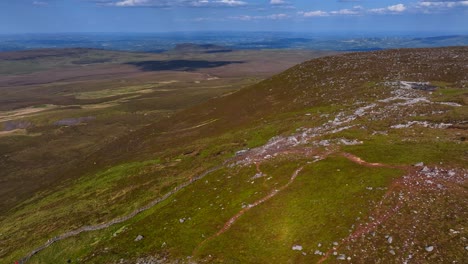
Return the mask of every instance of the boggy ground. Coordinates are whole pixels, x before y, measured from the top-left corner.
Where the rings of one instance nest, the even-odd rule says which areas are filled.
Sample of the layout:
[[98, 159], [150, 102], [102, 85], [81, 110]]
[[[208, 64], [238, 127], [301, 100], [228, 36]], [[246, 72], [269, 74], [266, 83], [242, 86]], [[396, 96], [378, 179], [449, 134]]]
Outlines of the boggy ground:
[[[185, 263], [196, 262], [253, 263], [308, 263], [349, 261], [353, 263], [382, 262], [464, 262], [466, 254], [465, 244], [467, 159], [466, 130], [466, 48], [444, 48], [389, 51], [351, 54], [312, 60], [253, 86], [190, 108], [156, 124], [152, 124], [119, 139], [89, 157], [89, 162], [100, 168], [65, 188], [37, 197], [18, 207], [2, 222], [3, 255], [7, 261], [18, 260], [55, 237], [87, 225], [105, 225], [140, 208], [147, 208], [128, 219], [100, 230], [81, 233], [56, 242], [32, 257], [30, 263], [44, 263], [62, 261], [93, 263]], [[437, 90], [415, 89], [427, 82]], [[203, 172], [220, 166], [218, 170], [204, 175]], [[166, 197], [162, 202], [152, 203], [159, 197]], [[101, 154], [114, 153], [111, 159]]]

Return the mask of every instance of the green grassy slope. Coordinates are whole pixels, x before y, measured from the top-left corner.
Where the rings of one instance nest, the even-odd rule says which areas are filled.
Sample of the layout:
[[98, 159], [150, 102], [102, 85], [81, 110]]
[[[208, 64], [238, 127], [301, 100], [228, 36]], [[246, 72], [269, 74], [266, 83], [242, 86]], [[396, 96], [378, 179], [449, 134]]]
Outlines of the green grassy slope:
[[[6, 215], [8, 210], [41, 192], [35, 199], [56, 188], [63, 188], [81, 176], [96, 173], [102, 168], [98, 165], [83, 163], [94, 162], [90, 155], [119, 138], [148, 125], [158, 123], [174, 113], [205, 101], [210, 98], [224, 96], [283, 70], [301, 61], [329, 53], [310, 51], [235, 51], [220, 55], [174, 52], [161, 54], [120, 52], [89, 49], [48, 49], [20, 52], [0, 53], [0, 71], [7, 70], [5, 74], [0, 74], [0, 148], [0, 217]], [[159, 70], [144, 70], [134, 65], [140, 62], [169, 66]], [[192, 70], [174, 69], [174, 61], [185, 61], [192, 64]], [[232, 65], [224, 65], [216, 61], [243, 61]], [[39, 65], [44, 68], [31, 70], [30, 65]], [[102, 153], [98, 156], [112, 157], [113, 153]], [[210, 62], [221, 66], [212, 68]]]
[[[222, 168], [176, 192], [169, 198], [129, 220], [98, 231], [88, 232], [56, 242], [30, 259], [30, 263], [70, 262], [75, 263], [146, 263], [158, 259], [166, 262], [263, 263], [300, 263], [335, 262], [348, 257], [358, 263], [374, 260], [396, 262], [411, 258], [420, 263], [435, 260], [440, 262], [463, 261], [466, 255], [463, 238], [466, 234], [466, 187], [468, 146], [466, 142], [467, 98], [467, 74], [465, 70], [468, 47], [397, 50], [351, 54], [315, 59], [297, 66], [262, 82], [226, 96], [216, 98], [177, 113], [116, 140], [88, 157], [79, 167], [84, 176], [64, 189], [54, 189], [17, 206], [1, 223], [0, 258], [9, 263], [19, 259], [48, 239], [84, 225], [104, 223], [119, 216], [126, 215], [212, 167], [224, 164]], [[424, 91], [407, 88], [400, 81], [429, 82], [438, 88], [434, 91]], [[234, 152], [248, 148], [252, 149], [239, 157]], [[418, 226], [409, 232], [397, 227]], [[422, 161], [427, 168], [412, 166]]]

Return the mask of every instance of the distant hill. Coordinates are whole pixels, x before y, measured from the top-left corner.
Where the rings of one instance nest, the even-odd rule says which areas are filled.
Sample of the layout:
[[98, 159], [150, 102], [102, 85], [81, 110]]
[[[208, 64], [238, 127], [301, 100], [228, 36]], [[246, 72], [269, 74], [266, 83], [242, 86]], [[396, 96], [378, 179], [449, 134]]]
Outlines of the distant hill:
[[447, 36], [437, 36], [433, 37], [419, 38], [414, 38], [414, 40], [423, 41], [434, 41], [449, 40], [458, 39], [466, 37], [467, 36], [457, 35], [449, 35]]
[[42, 48], [75, 48], [82, 47], [111, 50], [133, 51], [159, 53], [176, 49], [180, 52], [215, 52], [226, 52], [232, 49], [300, 49], [346, 51], [350, 50], [359, 51], [366, 51], [379, 49], [412, 48], [452, 46], [459, 46], [468, 45], [468, 35], [445, 35], [411, 34], [405, 33], [385, 35], [380, 34], [361, 34], [357, 35], [347, 34], [337, 35], [309, 33], [253, 32], [219, 32], [217, 33], [198, 33], [191, 35], [173, 33], [169, 34], [127, 34], [123, 33], [115, 34], [72, 34], [64, 34], [0, 35], [0, 51], [26, 50]]

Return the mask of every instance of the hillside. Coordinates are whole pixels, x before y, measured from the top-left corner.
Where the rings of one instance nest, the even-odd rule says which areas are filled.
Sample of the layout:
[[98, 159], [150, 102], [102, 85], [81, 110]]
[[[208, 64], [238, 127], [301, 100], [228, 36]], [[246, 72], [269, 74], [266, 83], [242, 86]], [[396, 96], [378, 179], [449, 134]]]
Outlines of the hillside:
[[229, 92], [158, 119], [102, 145], [79, 162], [79, 167], [65, 171], [73, 181], [53, 187], [18, 204], [0, 220], [0, 262], [18, 261], [32, 263], [68, 262], [73, 263], [333, 263], [347, 261], [354, 263], [463, 263], [467, 261], [467, 238], [468, 123], [468, 47], [430, 49], [406, 49], [346, 54], [313, 59], [251, 86]]
[[[67, 185], [87, 172], [87, 167], [82, 165], [90, 155], [119, 138], [148, 125], [157, 123], [177, 112], [215, 97], [230, 93], [278, 73], [305, 60], [329, 54], [329, 52], [303, 51], [234, 51], [227, 54], [172, 53], [168, 54], [135, 53], [89, 49], [49, 49], [0, 53], [0, 184], [0, 218], [6, 215], [7, 211], [39, 193], [46, 193], [55, 187]], [[104, 153], [103, 157], [113, 157], [112, 153]]]

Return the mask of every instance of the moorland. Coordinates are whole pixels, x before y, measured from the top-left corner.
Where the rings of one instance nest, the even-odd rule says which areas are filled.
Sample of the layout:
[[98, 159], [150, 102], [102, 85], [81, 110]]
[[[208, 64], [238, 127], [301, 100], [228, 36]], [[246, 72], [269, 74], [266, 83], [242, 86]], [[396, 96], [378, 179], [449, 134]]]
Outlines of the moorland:
[[3, 131], [0, 138], [2, 195], [0, 234], [0, 260], [7, 262], [49, 263], [54, 262], [85, 263], [333, 263], [347, 260], [354, 263], [385, 262], [445, 263], [466, 261], [467, 163], [468, 78], [466, 68], [468, 49], [463, 47], [391, 50], [345, 54], [283, 50], [223, 50], [216, 46], [200, 47], [184, 46], [175, 51], [155, 54], [129, 53], [86, 49], [50, 50], [4, 53], [0, 62], [1, 120]]

